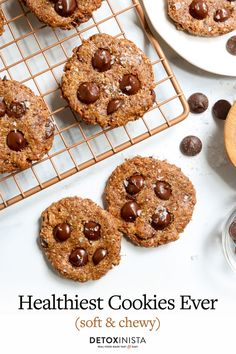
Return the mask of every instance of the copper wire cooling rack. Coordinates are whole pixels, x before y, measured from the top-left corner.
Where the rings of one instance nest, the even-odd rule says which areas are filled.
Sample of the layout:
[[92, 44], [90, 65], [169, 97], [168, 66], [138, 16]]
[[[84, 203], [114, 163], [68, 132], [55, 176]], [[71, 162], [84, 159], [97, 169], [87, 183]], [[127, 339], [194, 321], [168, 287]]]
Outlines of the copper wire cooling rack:
[[[11, 79], [15, 79], [28, 86], [37, 94], [41, 95], [47, 104], [56, 126], [56, 132], [53, 146], [49, 153], [39, 162], [34, 163], [31, 168], [16, 173], [0, 175], [0, 210], [5, 208], [98, 162], [182, 121], [188, 115], [188, 106], [181, 90], [160, 46], [151, 33], [146, 23], [143, 10], [138, 0], [104, 0], [100, 9], [96, 11], [89, 22], [82, 24], [79, 28], [68, 31], [58, 29], [54, 30], [39, 21], [19, 0], [0, 0], [1, 5], [6, 21], [4, 34], [0, 38], [0, 77], [6, 76]], [[71, 55], [73, 48], [81, 44], [82, 40], [96, 33], [104, 32], [117, 37], [125, 37], [135, 42], [151, 59], [155, 75], [156, 85], [156, 102], [152, 109], [142, 118], [123, 127], [112, 129], [103, 129], [98, 126], [89, 126], [84, 124], [76, 113], [70, 110], [66, 102], [62, 99], [60, 92], [60, 82], [65, 62]]]

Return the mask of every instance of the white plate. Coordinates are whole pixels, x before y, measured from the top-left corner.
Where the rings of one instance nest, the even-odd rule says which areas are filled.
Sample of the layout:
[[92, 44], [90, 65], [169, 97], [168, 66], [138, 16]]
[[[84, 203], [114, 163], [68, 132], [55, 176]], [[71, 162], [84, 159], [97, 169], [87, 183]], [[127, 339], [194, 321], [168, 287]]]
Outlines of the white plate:
[[226, 49], [226, 42], [231, 36], [236, 35], [236, 31], [234, 31], [225, 35], [211, 38], [197, 37], [176, 29], [175, 25], [171, 21], [168, 17], [166, 6], [167, 0], [161, 0], [151, 1], [149, 0], [142, 0], [147, 14], [155, 30], [177, 53], [189, 62], [194, 65], [209, 72], [210, 72], [222, 75], [232, 76], [236, 76], [236, 57], [228, 53]]

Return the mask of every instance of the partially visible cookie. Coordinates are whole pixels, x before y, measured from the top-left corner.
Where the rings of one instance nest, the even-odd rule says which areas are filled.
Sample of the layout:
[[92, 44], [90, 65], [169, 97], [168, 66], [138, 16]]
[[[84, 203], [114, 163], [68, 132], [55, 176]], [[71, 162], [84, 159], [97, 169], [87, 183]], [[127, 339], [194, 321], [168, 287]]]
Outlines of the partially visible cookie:
[[100, 7], [102, 0], [22, 0], [39, 19], [40, 20], [45, 23], [52, 27], [59, 27], [63, 29], [69, 29], [89, 20], [92, 15], [92, 12]]
[[151, 62], [137, 46], [132, 42], [126, 39], [115, 38], [106, 34], [97, 34], [84, 41], [80, 47], [74, 49], [74, 55], [69, 60], [64, 68], [65, 73], [62, 79], [62, 92], [64, 97], [68, 100], [69, 104], [81, 117], [87, 124], [98, 124], [103, 127], [109, 126], [113, 127], [125, 125], [129, 121], [142, 117], [145, 112], [153, 105], [155, 99], [154, 86], [154, 77]]
[[1, 9], [0, 7], [0, 34], [1, 36], [4, 31], [4, 18], [3, 13]]
[[120, 258], [120, 251], [121, 235], [117, 227], [117, 222], [114, 217], [90, 200], [77, 197], [65, 198], [53, 204], [42, 213], [42, 222], [40, 234], [40, 241], [42, 249], [54, 269], [64, 277], [82, 282], [99, 279], [109, 271], [114, 266], [119, 264]]
[[225, 34], [235, 29], [236, 29], [236, 2], [232, 0], [168, 0], [168, 13], [170, 17], [175, 23], [178, 29], [187, 31], [198, 36], [215, 36]]
[[42, 98], [37, 96], [27, 87], [18, 82], [4, 79], [0, 80], [0, 173], [24, 169], [30, 166], [33, 161], [40, 160], [50, 149], [53, 143], [54, 125], [49, 117], [49, 112]]
[[135, 244], [139, 246], [150, 247], [158, 246], [178, 239], [180, 234], [184, 229], [191, 219], [196, 200], [194, 187], [188, 178], [183, 174], [179, 168], [164, 161], [160, 161], [150, 157], [142, 157], [138, 156], [132, 159], [127, 160], [121, 165], [115, 169], [108, 181], [105, 191], [105, 195], [108, 211], [120, 221], [120, 230]]

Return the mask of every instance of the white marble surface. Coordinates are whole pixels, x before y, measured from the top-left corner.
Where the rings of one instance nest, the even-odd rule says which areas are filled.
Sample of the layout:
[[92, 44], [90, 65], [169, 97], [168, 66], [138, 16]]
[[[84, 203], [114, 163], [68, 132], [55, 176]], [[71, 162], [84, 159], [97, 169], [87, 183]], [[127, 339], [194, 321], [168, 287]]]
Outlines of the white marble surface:
[[[82, 347], [89, 353], [98, 353], [96, 346], [88, 344], [88, 335], [132, 335], [141, 334], [147, 337], [147, 344], [138, 348], [135, 352], [160, 353], [199, 353], [208, 350], [212, 353], [234, 352], [234, 327], [236, 311], [236, 276], [229, 267], [224, 258], [221, 242], [221, 228], [227, 214], [235, 206], [236, 171], [228, 162], [224, 153], [223, 138], [223, 122], [215, 121], [211, 113], [211, 107], [216, 100], [224, 98], [233, 102], [236, 97], [236, 87], [235, 78], [226, 78], [206, 73], [192, 66], [179, 57], [161, 41], [163, 48], [186, 95], [199, 91], [207, 95], [210, 103], [209, 108], [205, 113], [198, 115], [190, 115], [184, 122], [137, 145], [7, 209], [0, 212], [0, 288], [0, 322], [1, 334], [0, 349], [2, 353], [35, 353], [50, 352], [60, 354], [66, 351], [80, 352]], [[198, 200], [193, 219], [177, 242], [155, 249], [140, 249], [122, 239], [122, 263], [97, 282], [79, 284], [62, 279], [52, 272], [45, 262], [37, 244], [39, 228], [39, 216], [42, 210], [54, 201], [66, 196], [78, 195], [90, 198], [103, 206], [101, 197], [105, 183], [112, 170], [126, 158], [137, 154], [148, 156], [153, 155], [169, 161], [181, 167], [191, 179], [196, 187]], [[113, 312], [108, 309], [96, 314], [102, 317], [111, 316], [118, 319], [123, 316], [151, 318], [155, 315], [161, 320], [161, 328], [157, 334], [130, 330], [125, 331], [89, 330], [84, 334], [75, 330], [74, 323], [77, 316], [92, 318], [96, 312], [43, 312], [31, 311], [19, 312], [18, 307], [18, 294], [33, 294], [37, 297], [48, 297], [51, 293], [72, 295], [77, 294], [82, 298], [102, 297], [106, 299], [114, 294], [120, 294], [125, 297], [134, 298], [140, 297], [145, 293], [151, 297], [156, 293], [158, 297], [175, 298], [177, 304], [180, 295], [188, 294], [196, 298], [217, 298], [218, 302], [215, 311], [177, 311], [126, 311]], [[203, 144], [203, 150], [199, 156], [191, 158], [183, 157], [179, 151], [179, 144], [182, 138], [190, 133], [201, 137]]]

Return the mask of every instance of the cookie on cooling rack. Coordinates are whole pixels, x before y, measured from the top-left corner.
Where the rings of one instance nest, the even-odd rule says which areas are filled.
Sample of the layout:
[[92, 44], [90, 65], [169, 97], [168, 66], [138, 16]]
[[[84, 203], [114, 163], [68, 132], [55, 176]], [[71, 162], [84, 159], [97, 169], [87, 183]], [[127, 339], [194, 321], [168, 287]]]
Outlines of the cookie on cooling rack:
[[3, 13], [1, 9], [0, 7], [0, 34], [1, 36], [4, 30], [4, 18]]
[[42, 213], [42, 222], [40, 234], [40, 241], [41, 247], [53, 268], [64, 277], [82, 282], [99, 279], [109, 271], [114, 266], [119, 264], [120, 258], [120, 253], [121, 235], [117, 227], [117, 223], [114, 217], [90, 200], [77, 197], [69, 197], [61, 200], [53, 204]]
[[194, 187], [188, 178], [183, 174], [179, 168], [164, 161], [160, 161], [150, 157], [142, 157], [138, 156], [132, 159], [127, 160], [121, 165], [115, 169], [108, 181], [105, 191], [105, 196], [107, 203], [108, 211], [120, 221], [120, 230], [135, 244], [139, 246], [150, 247], [155, 247], [178, 239], [180, 234], [184, 229], [191, 219], [196, 200]]
[[168, 13], [170, 17], [175, 23], [178, 29], [184, 30], [198, 36], [215, 36], [224, 34], [236, 29], [236, 2], [232, 0], [168, 0]]
[[113, 127], [125, 125], [129, 121], [135, 120], [143, 115], [153, 104], [155, 99], [154, 86], [154, 77], [151, 62], [144, 54], [134, 43], [126, 39], [118, 39], [106, 34], [97, 34], [84, 41], [82, 45], [74, 49], [74, 53], [67, 63], [64, 69], [65, 73], [62, 79], [62, 92], [64, 97], [68, 100], [69, 104], [81, 117], [87, 124], [98, 124], [103, 127], [109, 126]]
[[101, 5], [102, 0], [22, 0], [39, 19], [40, 20], [45, 23], [52, 27], [59, 27], [63, 29], [69, 29], [79, 25], [81, 23], [88, 21], [91, 17], [94, 10], [98, 9]]
[[37, 96], [27, 87], [18, 82], [4, 79], [0, 80], [0, 173], [24, 169], [30, 166], [33, 161], [40, 160], [52, 146], [54, 131], [54, 125], [49, 117], [49, 113], [43, 99]]

